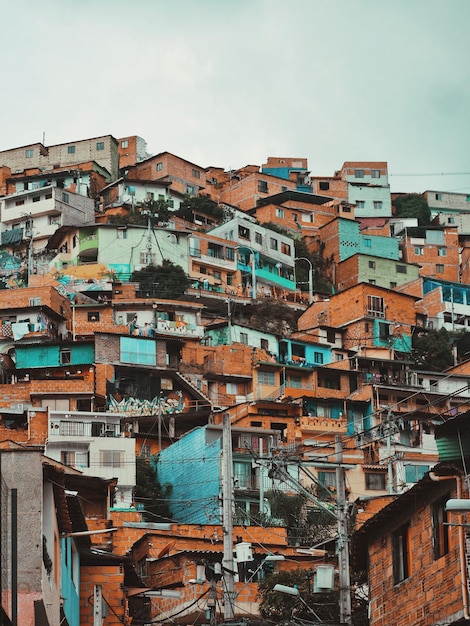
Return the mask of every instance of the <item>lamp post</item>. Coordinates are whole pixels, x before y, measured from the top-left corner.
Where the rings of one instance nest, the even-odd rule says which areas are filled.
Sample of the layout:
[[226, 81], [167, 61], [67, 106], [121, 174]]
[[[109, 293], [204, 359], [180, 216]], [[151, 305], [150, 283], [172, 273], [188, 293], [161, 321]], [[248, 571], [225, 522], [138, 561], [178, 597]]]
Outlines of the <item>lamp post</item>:
[[273, 586], [273, 591], [283, 593], [289, 595], [296, 596], [309, 612], [314, 615], [316, 619], [320, 622], [322, 621], [318, 615], [315, 612], [301, 596], [298, 588], [294, 587], [290, 587], [282, 584], [277, 584]]
[[306, 257], [297, 257], [293, 260], [297, 261], [302, 260], [306, 261], [309, 265], [308, 283], [309, 287], [309, 303], [310, 305], [313, 301], [313, 269], [312, 262]]

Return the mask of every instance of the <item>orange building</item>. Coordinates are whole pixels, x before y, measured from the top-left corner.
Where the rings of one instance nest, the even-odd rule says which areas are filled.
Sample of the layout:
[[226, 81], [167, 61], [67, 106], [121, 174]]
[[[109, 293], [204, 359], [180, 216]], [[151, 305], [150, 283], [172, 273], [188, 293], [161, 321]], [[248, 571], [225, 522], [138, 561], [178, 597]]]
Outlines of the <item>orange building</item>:
[[401, 245], [404, 261], [420, 265], [420, 275], [453, 282], [459, 282], [460, 272], [459, 243], [458, 228], [450, 226], [444, 227], [424, 227], [406, 228]]
[[[353, 543], [353, 567], [367, 568], [369, 584], [369, 617], [371, 626], [386, 626], [390, 624], [399, 624], [403, 626], [427, 626], [431, 624], [460, 624], [468, 621], [468, 574], [465, 562], [467, 557], [463, 529], [447, 523], [458, 523], [462, 517], [446, 512], [446, 502], [451, 498], [469, 496], [460, 489], [461, 478], [454, 468], [439, 466], [435, 473], [428, 474], [412, 488], [391, 502], [363, 524], [356, 532]], [[362, 503], [358, 500], [357, 507], [362, 508]]]

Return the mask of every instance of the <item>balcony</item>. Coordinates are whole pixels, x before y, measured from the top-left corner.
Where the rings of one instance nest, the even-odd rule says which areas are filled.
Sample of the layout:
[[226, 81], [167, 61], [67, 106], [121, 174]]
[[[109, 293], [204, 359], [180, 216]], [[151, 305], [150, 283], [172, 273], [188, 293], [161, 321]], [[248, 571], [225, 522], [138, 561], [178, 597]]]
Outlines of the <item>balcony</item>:
[[97, 258], [99, 246], [99, 242], [98, 231], [87, 236], [80, 238], [79, 247], [79, 258], [86, 258], [90, 257]]

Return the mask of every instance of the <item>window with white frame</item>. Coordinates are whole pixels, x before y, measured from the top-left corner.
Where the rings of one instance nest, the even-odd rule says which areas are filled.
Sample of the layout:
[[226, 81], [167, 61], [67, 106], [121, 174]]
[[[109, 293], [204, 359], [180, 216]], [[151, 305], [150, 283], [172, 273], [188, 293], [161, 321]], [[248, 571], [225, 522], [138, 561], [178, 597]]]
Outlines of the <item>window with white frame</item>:
[[385, 304], [383, 298], [378, 296], [368, 295], [367, 298], [367, 314], [374, 317], [385, 318]]
[[129, 143], [127, 139], [126, 140], [122, 140], [121, 143], [121, 148], [128, 148]]
[[447, 249], [445, 248], [438, 248], [438, 256], [443, 257], [447, 256]]
[[422, 246], [415, 246], [414, 249], [414, 254], [420, 256], [424, 255], [424, 247]]
[[143, 265], [152, 264], [156, 265], [157, 257], [156, 253], [144, 251], [141, 251], [139, 255], [139, 263]]
[[282, 219], [284, 218], [284, 209], [282, 208], [277, 207], [276, 210], [276, 217]]

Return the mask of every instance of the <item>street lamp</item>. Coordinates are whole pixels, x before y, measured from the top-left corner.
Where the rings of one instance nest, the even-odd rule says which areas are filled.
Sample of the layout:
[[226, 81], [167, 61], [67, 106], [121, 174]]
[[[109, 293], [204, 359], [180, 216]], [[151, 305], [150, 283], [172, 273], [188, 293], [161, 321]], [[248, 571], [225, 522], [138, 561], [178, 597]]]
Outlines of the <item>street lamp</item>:
[[322, 621], [320, 618], [302, 597], [300, 594], [299, 589], [295, 587], [290, 587], [285, 585], [277, 584], [273, 587], [273, 591], [282, 593], [298, 597], [301, 603], [306, 607], [308, 611], [314, 615], [316, 619], [320, 622]]
[[309, 303], [310, 305], [313, 301], [313, 268], [312, 263], [309, 258], [303, 257], [297, 257], [293, 260], [297, 261], [302, 260], [306, 261], [309, 265], [309, 276], [308, 280], [309, 288]]

